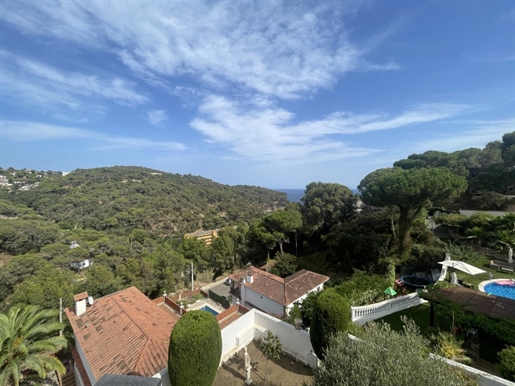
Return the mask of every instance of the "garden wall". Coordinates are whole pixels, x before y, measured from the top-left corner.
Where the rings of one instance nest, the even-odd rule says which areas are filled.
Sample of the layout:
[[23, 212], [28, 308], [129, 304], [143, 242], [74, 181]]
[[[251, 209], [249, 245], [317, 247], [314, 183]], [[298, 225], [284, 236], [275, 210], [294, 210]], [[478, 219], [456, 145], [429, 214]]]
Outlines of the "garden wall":
[[317, 359], [313, 356], [311, 343], [309, 337], [309, 333], [303, 330], [296, 330], [295, 327], [276, 318], [255, 309], [253, 309], [222, 330], [222, 340], [223, 344], [222, 353], [222, 363], [228, 360], [230, 357], [250, 343], [254, 339], [260, 339], [267, 330], [271, 332], [278, 337], [282, 344], [282, 351], [303, 363], [311, 366], [317, 363]]

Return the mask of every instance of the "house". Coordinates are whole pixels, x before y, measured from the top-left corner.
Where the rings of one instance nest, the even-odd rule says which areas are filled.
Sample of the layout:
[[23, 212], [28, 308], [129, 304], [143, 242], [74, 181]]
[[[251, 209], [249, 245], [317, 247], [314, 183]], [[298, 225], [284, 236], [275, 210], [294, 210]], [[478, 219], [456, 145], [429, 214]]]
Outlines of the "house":
[[74, 296], [75, 306], [66, 309], [65, 311], [74, 332], [75, 344], [72, 353], [75, 364], [74, 370], [77, 386], [94, 386], [105, 374], [118, 375], [133, 375], [160, 378], [162, 370], [167, 368], [169, 339], [172, 329], [179, 317], [167, 308], [161, 307], [149, 299], [134, 286], [93, 301], [86, 292]]
[[310, 271], [304, 269], [284, 279], [280, 277], [251, 266], [249, 269], [236, 272], [229, 276], [231, 280], [231, 292], [241, 299], [243, 305], [258, 309], [268, 313], [281, 316], [288, 313], [293, 307], [295, 303], [300, 302], [311, 292], [322, 290], [325, 282], [329, 281], [329, 277]]
[[216, 230], [206, 230], [208, 231], [200, 230], [196, 231], [192, 233], [186, 233], [183, 238], [196, 238], [196, 239], [204, 241], [206, 245], [211, 245], [214, 238], [218, 237], [218, 229], [214, 229]]
[[87, 268], [93, 264], [93, 259], [87, 258], [83, 259], [81, 259], [75, 260], [70, 263], [70, 267], [74, 269], [81, 270], [85, 268]]

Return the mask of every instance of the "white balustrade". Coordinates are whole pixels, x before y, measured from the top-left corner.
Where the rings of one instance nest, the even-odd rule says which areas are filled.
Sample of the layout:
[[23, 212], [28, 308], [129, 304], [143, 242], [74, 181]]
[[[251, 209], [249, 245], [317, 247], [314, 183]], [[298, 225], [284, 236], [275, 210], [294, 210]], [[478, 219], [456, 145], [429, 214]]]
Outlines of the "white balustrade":
[[393, 313], [418, 305], [427, 302], [426, 300], [420, 298], [416, 292], [408, 295], [386, 300], [385, 301], [369, 305], [358, 307], [351, 307], [352, 315], [352, 321], [359, 324], [363, 324], [371, 320], [378, 319]]

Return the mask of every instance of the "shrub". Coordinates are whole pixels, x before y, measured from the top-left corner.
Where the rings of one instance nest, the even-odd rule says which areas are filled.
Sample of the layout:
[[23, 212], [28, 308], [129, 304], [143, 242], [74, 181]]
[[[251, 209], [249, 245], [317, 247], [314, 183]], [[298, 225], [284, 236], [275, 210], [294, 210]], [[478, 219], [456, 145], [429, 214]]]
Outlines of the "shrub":
[[173, 328], [170, 339], [168, 366], [169, 377], [172, 385], [177, 386], [211, 386], [215, 378], [221, 357], [222, 347], [221, 332], [216, 318], [208, 312], [200, 310], [189, 312], [182, 317]]
[[320, 359], [324, 358], [326, 348], [332, 335], [339, 331], [346, 331], [349, 327], [351, 316], [350, 306], [346, 300], [333, 289], [329, 289], [322, 292], [316, 299], [313, 314], [310, 330], [310, 339], [315, 353]]
[[325, 357], [324, 365], [314, 370], [312, 386], [338, 385], [343, 386], [388, 386], [409, 385], [458, 386], [478, 385], [469, 377], [452, 368], [442, 361], [433, 359], [428, 356], [428, 347], [427, 342], [419, 333], [418, 328], [413, 321], [404, 319], [405, 327], [402, 333], [395, 332], [386, 324], [370, 323], [358, 340], [351, 341], [345, 333], [338, 333], [332, 337]]
[[300, 306], [301, 314], [301, 319], [303, 320], [303, 324], [306, 326], [310, 326], [311, 324], [313, 313], [314, 308], [317, 297], [322, 293], [318, 291], [313, 291], [315, 292], [310, 292], [307, 297], [303, 300]]
[[503, 350], [498, 353], [499, 362], [497, 366], [502, 376], [507, 379], [511, 381], [515, 381], [515, 346], [511, 346]]
[[350, 305], [355, 306], [360, 306], [374, 303], [374, 302], [383, 300], [383, 291], [391, 285], [385, 277], [374, 275], [370, 275], [363, 273], [357, 273], [352, 276], [352, 278], [333, 288], [336, 292], [347, 300]]

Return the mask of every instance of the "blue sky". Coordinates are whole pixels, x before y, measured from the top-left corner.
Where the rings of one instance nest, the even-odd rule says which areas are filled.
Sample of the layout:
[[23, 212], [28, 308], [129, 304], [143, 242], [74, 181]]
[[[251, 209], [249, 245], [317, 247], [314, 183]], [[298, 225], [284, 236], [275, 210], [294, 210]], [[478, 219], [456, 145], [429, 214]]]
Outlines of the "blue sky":
[[81, 168], [117, 165], [138, 165], [175, 173], [200, 175], [222, 183], [257, 185], [272, 188], [303, 188], [312, 181], [337, 182], [354, 188], [366, 174], [411, 154], [432, 150], [450, 151], [482, 146], [515, 129], [515, 7], [512, 1], [204, 1], [166, 2], [139, 1], [16, 1], [0, 2], [0, 166], [65, 171]]

